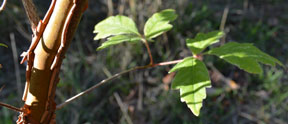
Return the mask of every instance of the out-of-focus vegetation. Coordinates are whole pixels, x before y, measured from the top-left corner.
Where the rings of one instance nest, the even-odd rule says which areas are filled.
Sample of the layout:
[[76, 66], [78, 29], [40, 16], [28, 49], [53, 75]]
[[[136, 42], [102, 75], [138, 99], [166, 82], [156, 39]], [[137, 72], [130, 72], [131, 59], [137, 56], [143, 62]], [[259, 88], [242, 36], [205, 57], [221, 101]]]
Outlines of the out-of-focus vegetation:
[[[190, 55], [189, 49], [185, 45], [185, 39], [194, 37], [199, 32], [206, 32], [220, 29], [222, 18], [225, 8], [228, 12], [227, 20], [223, 29], [227, 35], [221, 42], [235, 41], [252, 43], [265, 52], [278, 59], [287, 67], [288, 61], [288, 25], [288, 14], [288, 0], [228, 0], [224, 1], [220, 0], [168, 0], [89, 0], [89, 7], [85, 13], [64, 61], [62, 68], [61, 79], [56, 92], [56, 102], [60, 103], [110, 75], [137, 65], [145, 65], [149, 63], [148, 54], [142, 55], [146, 50], [143, 44], [139, 43], [131, 44], [123, 44], [97, 52], [96, 48], [100, 46], [100, 41], [93, 41], [93, 33], [94, 25], [108, 16], [119, 14], [128, 15], [136, 21], [137, 27], [143, 28], [145, 21], [154, 13], [167, 8], [174, 8], [179, 16], [173, 23], [174, 27], [171, 31], [156, 39], [159, 42], [151, 43], [152, 53], [156, 62], [175, 60]], [[288, 120], [288, 79], [287, 72], [282, 68], [264, 66], [263, 75], [251, 75], [215, 57], [207, 57], [203, 60], [209, 64], [209, 71], [212, 76], [212, 82], [213, 88], [208, 89], [208, 97], [205, 101], [199, 117], [195, 117], [186, 106], [185, 102], [181, 104], [178, 91], [169, 90], [172, 76], [167, 73], [172, 66], [162, 67], [133, 72], [118, 79], [102, 86], [91, 93], [79, 99], [56, 113], [58, 124], [73, 123], [127, 123], [130, 118], [135, 124], [148, 123], [171, 123], [175, 124], [204, 123], [269, 123], [286, 124]], [[11, 42], [14, 33], [18, 56], [29, 47], [31, 36], [31, 31], [20, 1], [9, 0], [5, 10], [0, 15], [0, 42], [6, 44], [8, 48], [0, 47], [0, 63], [3, 67], [0, 71], [0, 87], [5, 86], [0, 93], [0, 101], [19, 107], [23, 105], [21, 101], [25, 79], [25, 67], [20, 64], [20, 77], [15, 75], [15, 69]], [[18, 113], [0, 107], [0, 122], [5, 124], [14, 123], [18, 115]], [[39, 10], [39, 14], [43, 17], [49, 5], [48, 1], [35, 0]], [[217, 75], [222, 75], [227, 79], [233, 79], [228, 82], [218, 80]]]

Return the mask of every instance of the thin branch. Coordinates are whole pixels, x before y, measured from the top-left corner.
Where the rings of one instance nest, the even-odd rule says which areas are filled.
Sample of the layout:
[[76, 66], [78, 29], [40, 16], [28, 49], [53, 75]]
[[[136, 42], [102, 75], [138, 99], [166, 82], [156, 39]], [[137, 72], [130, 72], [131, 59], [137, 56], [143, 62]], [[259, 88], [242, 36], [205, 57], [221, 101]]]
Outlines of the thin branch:
[[183, 61], [183, 59], [179, 60], [177, 60], [165, 62], [157, 63], [158, 64], [153, 64], [153, 67], [158, 66], [163, 66], [167, 65], [176, 64]]
[[11, 105], [10, 105], [0, 102], [0, 106], [2, 106], [15, 111], [18, 112], [22, 112], [24, 111], [19, 108], [15, 107]]
[[35, 5], [32, 0], [22, 0], [23, 5], [26, 13], [31, 25], [31, 30], [32, 28], [33, 33], [35, 33], [36, 28], [40, 19], [37, 13]]
[[[0, 93], [2, 91], [5, 86], [4, 84], [0, 89]], [[1, 64], [0, 63], [0, 65], [1, 65]]]
[[224, 31], [225, 26], [227, 19], [227, 17], [229, 12], [229, 8], [230, 7], [226, 6], [223, 13], [220, 26], [220, 30], [223, 31]]
[[[220, 30], [224, 32], [225, 32], [225, 26], [227, 19], [227, 17], [229, 12], [229, 8], [230, 7], [226, 6], [223, 13], [220, 26]], [[220, 43], [221, 43], [222, 46], [225, 42], [226, 37], [225, 34], [222, 38]]]
[[108, 12], [108, 16], [112, 16], [113, 14], [113, 4], [112, 0], [107, 0], [107, 4]]
[[9, 20], [13, 20], [14, 21], [16, 25], [15, 26], [17, 30], [26, 40], [31, 41], [31, 37], [32, 38], [30, 33], [25, 29], [20, 21], [22, 20], [18, 20], [13, 13], [8, 11], [7, 14], [9, 18]]
[[145, 45], [145, 46], [147, 49], [150, 60], [150, 64], [148, 65], [153, 65], [154, 63], [153, 59], [149, 45], [146, 39], [144, 38], [142, 38], [142, 40]]
[[133, 68], [123, 71], [119, 73], [115, 74], [112, 76], [106, 79], [105, 79], [91, 87], [86, 90], [81, 92], [65, 101], [64, 103], [57, 105], [56, 110], [58, 110], [62, 108], [66, 105], [78, 98], [88, 93], [102, 85], [119, 77], [122, 75], [123, 75], [132, 71], [138, 70], [141, 69], [145, 69], [158, 66], [163, 66], [167, 65], [176, 64], [184, 60], [173, 60], [175, 61], [163, 62], [151, 65], [141, 66], [137, 66]]
[[4, 10], [7, 2], [7, 0], [3, 0], [2, 4], [0, 8], [0, 12]]
[[103, 80], [99, 83], [97, 83], [97, 84], [82, 92], [81, 92], [78, 94], [65, 101], [65, 102], [57, 106], [56, 109], [57, 110], [61, 109], [63, 107], [72, 101], [78, 98], [79, 97], [84, 95], [90, 92], [96, 88], [109, 81], [111, 81], [120, 76], [129, 72], [139, 69], [146, 68], [146, 66], [139, 66], [132, 68], [128, 70], [126, 70], [122, 72], [116, 74], [108, 78]]
[[138, 87], [139, 85], [138, 94], [137, 105], [137, 109], [140, 111], [144, 110], [143, 109], [143, 82], [139, 82], [139, 83]]
[[21, 83], [21, 78], [19, 65], [18, 58], [16, 43], [15, 37], [14, 33], [10, 33], [10, 37], [12, 50], [13, 57], [15, 70], [16, 81], [17, 91], [19, 96], [21, 93], [21, 86], [22, 88]]
[[127, 105], [124, 103], [122, 101], [118, 93], [116, 92], [113, 94], [116, 100], [116, 101], [118, 104], [126, 120], [128, 124], [133, 124], [133, 123], [129, 115], [128, 114], [127, 109]]

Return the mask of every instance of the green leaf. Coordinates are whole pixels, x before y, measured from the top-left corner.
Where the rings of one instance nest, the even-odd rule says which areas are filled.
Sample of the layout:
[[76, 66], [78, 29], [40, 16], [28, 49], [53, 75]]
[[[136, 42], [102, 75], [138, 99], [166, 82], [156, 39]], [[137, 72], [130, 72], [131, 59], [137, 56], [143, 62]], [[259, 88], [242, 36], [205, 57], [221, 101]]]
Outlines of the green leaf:
[[101, 46], [96, 49], [99, 50], [100, 50], [108, 47], [114, 45], [124, 42], [136, 42], [141, 40], [141, 38], [136, 35], [119, 35], [115, 36], [108, 38], [108, 40], [101, 45]]
[[186, 40], [187, 44], [188, 48], [189, 47], [193, 54], [195, 54], [195, 55], [200, 53], [201, 52], [206, 48], [212, 44], [219, 42], [219, 40], [224, 34], [223, 32], [219, 31], [212, 31], [214, 32], [210, 32], [206, 34], [202, 33], [198, 33], [194, 39], [188, 39]]
[[129, 34], [140, 35], [135, 24], [133, 20], [125, 16], [117, 15], [118, 16], [113, 16], [109, 17], [106, 19], [100, 22], [96, 25], [95, 26], [94, 33], [98, 33], [94, 39], [95, 40], [97, 40], [108, 37], [112, 35], [127, 34]]
[[262, 69], [259, 63], [261, 63], [274, 66], [276, 65], [276, 63], [282, 66], [284, 65], [279, 61], [276, 59], [263, 52], [251, 44], [247, 43], [244, 43], [230, 42], [218, 48], [211, 49], [211, 50], [207, 52], [208, 54], [215, 55], [222, 59], [226, 60], [226, 61], [239, 67], [239, 68], [251, 73], [255, 73], [259, 74], [262, 73]]
[[1, 46], [8, 48], [8, 46], [2, 43], [0, 43], [0, 47]]
[[167, 31], [169, 31], [173, 26], [168, 22], [174, 21], [177, 17], [177, 15], [173, 9], [167, 9], [157, 13], [153, 14], [153, 16], [149, 18], [144, 27], [144, 34], [147, 39], [151, 40], [151, 39], [156, 37]]
[[208, 71], [204, 63], [203, 62], [192, 57], [188, 57], [184, 59], [184, 60], [173, 67], [170, 72], [178, 71], [172, 83], [172, 88], [175, 89], [180, 89], [181, 100], [182, 102], [186, 102], [187, 105], [193, 113], [194, 115], [198, 116], [200, 112], [200, 110], [202, 106], [202, 102], [206, 97], [206, 87], [211, 87], [211, 84]]

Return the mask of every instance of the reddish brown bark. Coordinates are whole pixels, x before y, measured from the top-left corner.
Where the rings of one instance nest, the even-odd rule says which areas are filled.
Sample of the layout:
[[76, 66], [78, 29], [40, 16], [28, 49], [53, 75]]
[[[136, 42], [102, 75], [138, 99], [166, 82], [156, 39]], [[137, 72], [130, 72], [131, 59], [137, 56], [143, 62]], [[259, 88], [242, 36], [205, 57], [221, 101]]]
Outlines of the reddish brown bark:
[[[25, 111], [21, 113], [20, 119], [23, 119], [23, 121], [18, 123], [55, 123], [55, 113], [56, 105], [54, 101], [55, 95], [56, 86], [59, 80], [58, 76], [63, 57], [65, 56], [60, 56], [60, 60], [58, 66], [51, 70], [51, 66], [54, 60], [60, 46], [61, 42], [63, 42], [63, 36], [66, 36], [65, 41], [66, 43], [62, 53], [66, 53], [68, 46], [72, 39], [80, 21], [82, 15], [85, 9], [87, 8], [88, 0], [57, 0], [54, 10], [48, 23], [44, 31], [39, 43], [34, 51], [35, 56], [31, 73], [30, 82], [28, 89], [28, 93], [26, 98], [25, 105], [22, 107]], [[69, 19], [69, 23], [64, 23], [68, 20], [69, 11], [72, 15]], [[66, 24], [68, 26], [66, 31], [64, 31], [64, 25]], [[75, 10], [71, 13], [71, 10], [74, 5]]]

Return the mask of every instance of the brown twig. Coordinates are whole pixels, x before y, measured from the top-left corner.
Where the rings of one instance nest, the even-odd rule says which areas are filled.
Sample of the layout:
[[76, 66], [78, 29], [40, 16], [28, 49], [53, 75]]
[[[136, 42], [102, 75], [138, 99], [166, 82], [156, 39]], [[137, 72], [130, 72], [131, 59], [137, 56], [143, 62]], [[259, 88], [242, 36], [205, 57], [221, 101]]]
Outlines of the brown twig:
[[113, 94], [116, 100], [116, 101], [120, 108], [128, 124], [133, 124], [133, 123], [129, 115], [128, 116], [127, 107], [125, 104], [126, 103], [123, 103], [118, 93], [116, 92]]
[[4, 84], [0, 89], [0, 93], [2, 91], [5, 86]]
[[108, 16], [113, 16], [113, 4], [112, 0], [107, 0], [108, 14]]
[[0, 102], [0, 106], [2, 106], [15, 111], [18, 112], [22, 112], [24, 111], [19, 108], [15, 107], [11, 105], [10, 105]]
[[143, 110], [143, 82], [139, 82], [139, 87], [138, 94], [137, 107], [138, 110], [141, 111]]
[[56, 110], [58, 110], [62, 108], [66, 105], [78, 98], [88, 93], [102, 85], [117, 78], [117, 77], [121, 77], [120, 76], [130, 72], [133, 71], [141, 69], [145, 69], [158, 66], [163, 66], [167, 65], [176, 64], [184, 60], [173, 60], [175, 61], [163, 62], [159, 63], [150, 65], [142, 66], [137, 66], [133, 68], [123, 71], [119, 73], [115, 74], [112, 76], [106, 79], [105, 79], [91, 87], [86, 90], [81, 92], [65, 101], [64, 103], [57, 105]]
[[123, 103], [118, 93], [116, 92], [113, 94], [116, 100], [116, 101], [120, 108], [124, 116], [124, 117], [126, 120], [128, 124], [133, 124], [133, 123], [129, 115], [128, 114], [127, 109], [127, 105], [124, 104], [126, 103]]
[[0, 8], [0, 12], [4, 10], [7, 2], [7, 0], [3, 0], [2, 4]]
[[[225, 32], [225, 26], [227, 19], [227, 17], [229, 12], [229, 8], [230, 7], [226, 6], [223, 13], [221, 21], [220, 28], [221, 31]], [[226, 36], [224, 35], [221, 39], [221, 42], [220, 42], [222, 46], [225, 42]]]
[[36, 31], [35, 33], [35, 31], [39, 21], [40, 21], [40, 19], [37, 13], [35, 5], [32, 0], [22, 0], [23, 5], [26, 13], [31, 25], [31, 28], [35, 36]]
[[142, 38], [143, 44], [144, 42], [146, 49], [147, 47], [147, 51], [150, 59], [150, 64], [148, 65], [153, 65], [154, 63], [153, 59], [149, 45], [146, 39], [144, 38]]
[[12, 50], [14, 63], [15, 70], [16, 82], [17, 89], [18, 95], [20, 95], [22, 91], [21, 90], [21, 86], [22, 88], [21, 83], [21, 78], [19, 65], [18, 58], [16, 43], [15, 37], [14, 33], [10, 33], [10, 37]]
[[17, 30], [26, 40], [31, 41], [31, 37], [32, 38], [30, 33], [25, 29], [20, 21], [20, 20], [17, 19], [13, 13], [8, 11], [7, 14], [9, 18], [9, 20], [13, 20], [14, 21], [16, 25], [15, 26]]

